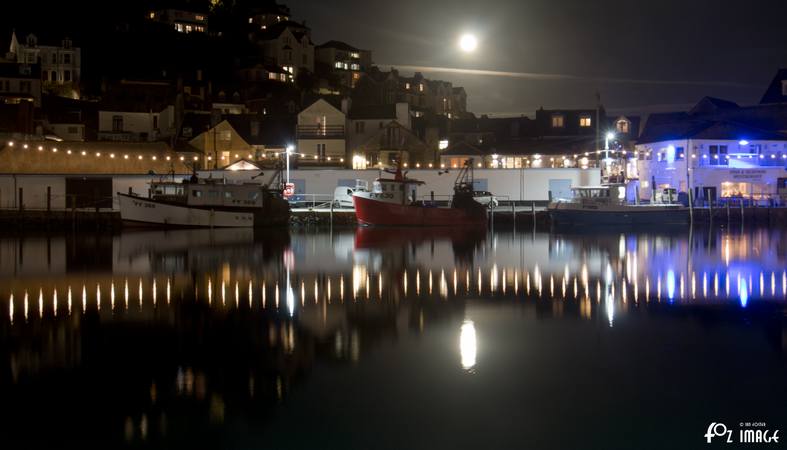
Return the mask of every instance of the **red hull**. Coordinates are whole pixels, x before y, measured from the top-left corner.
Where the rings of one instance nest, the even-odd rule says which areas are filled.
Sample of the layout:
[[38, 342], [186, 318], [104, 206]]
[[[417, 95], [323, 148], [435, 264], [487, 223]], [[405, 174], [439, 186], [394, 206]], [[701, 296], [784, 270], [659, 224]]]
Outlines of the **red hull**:
[[367, 225], [406, 226], [485, 226], [487, 221], [486, 211], [482, 209], [469, 210], [454, 208], [427, 207], [414, 205], [403, 205], [367, 199], [362, 197], [353, 196], [353, 200], [357, 219], [360, 224]]

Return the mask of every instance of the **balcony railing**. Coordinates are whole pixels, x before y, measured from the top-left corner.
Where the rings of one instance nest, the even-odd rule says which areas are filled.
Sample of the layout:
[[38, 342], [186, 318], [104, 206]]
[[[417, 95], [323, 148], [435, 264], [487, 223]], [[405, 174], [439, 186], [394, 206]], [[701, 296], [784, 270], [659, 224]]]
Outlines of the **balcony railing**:
[[345, 129], [344, 125], [328, 125], [324, 126], [320, 125], [298, 125], [296, 131], [297, 139], [345, 139]]

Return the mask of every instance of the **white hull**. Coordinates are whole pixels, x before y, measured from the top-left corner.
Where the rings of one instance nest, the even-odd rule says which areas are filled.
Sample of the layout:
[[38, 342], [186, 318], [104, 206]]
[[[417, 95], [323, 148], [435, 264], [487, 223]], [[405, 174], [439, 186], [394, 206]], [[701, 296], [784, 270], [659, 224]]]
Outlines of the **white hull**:
[[142, 224], [168, 226], [197, 227], [240, 227], [245, 228], [254, 226], [254, 214], [250, 212], [218, 211], [163, 203], [144, 198], [118, 194], [121, 219], [124, 221]]

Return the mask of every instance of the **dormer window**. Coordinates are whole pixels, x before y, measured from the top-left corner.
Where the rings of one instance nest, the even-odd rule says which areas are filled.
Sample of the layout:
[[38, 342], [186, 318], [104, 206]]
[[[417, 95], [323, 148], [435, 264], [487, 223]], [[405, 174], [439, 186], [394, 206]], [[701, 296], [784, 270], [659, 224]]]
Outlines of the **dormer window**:
[[628, 134], [630, 129], [630, 124], [629, 120], [621, 119], [616, 122], [616, 128], [618, 132], [619, 133], [624, 134]]
[[562, 128], [564, 127], [564, 123], [565, 117], [561, 114], [556, 114], [552, 116], [551, 121], [552, 128]]

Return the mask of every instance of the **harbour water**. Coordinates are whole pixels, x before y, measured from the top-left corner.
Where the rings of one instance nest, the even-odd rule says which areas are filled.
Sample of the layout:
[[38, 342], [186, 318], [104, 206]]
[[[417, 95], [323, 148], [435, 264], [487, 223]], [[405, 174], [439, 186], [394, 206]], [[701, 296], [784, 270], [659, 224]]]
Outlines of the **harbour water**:
[[0, 444], [5, 448], [65, 447], [240, 448], [701, 448], [710, 422], [765, 422], [773, 429], [787, 427], [787, 234], [785, 230], [732, 227], [684, 231], [604, 231], [560, 233], [406, 229], [351, 229], [327, 231], [201, 230], [125, 232], [117, 235], [19, 235], [0, 237], [0, 395], [7, 415], [0, 425]]

